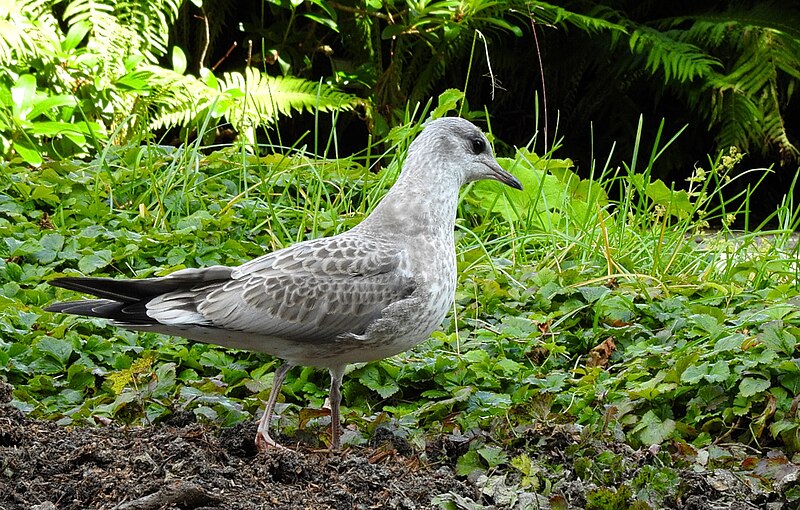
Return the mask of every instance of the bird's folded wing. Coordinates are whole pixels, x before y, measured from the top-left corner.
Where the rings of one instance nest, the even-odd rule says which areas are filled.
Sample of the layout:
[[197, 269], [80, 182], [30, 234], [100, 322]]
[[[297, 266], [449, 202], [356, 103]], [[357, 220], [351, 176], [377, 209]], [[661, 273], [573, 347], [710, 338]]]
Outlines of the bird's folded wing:
[[361, 334], [391, 304], [407, 297], [414, 291], [416, 284], [409, 270], [406, 250], [371, 239], [343, 236], [305, 242], [264, 256], [233, 269], [229, 280], [222, 284], [217, 282], [163, 295], [147, 303], [148, 315], [159, 322], [177, 324], [193, 323], [228, 330], [235, 330], [299, 340], [331, 339], [343, 333]]

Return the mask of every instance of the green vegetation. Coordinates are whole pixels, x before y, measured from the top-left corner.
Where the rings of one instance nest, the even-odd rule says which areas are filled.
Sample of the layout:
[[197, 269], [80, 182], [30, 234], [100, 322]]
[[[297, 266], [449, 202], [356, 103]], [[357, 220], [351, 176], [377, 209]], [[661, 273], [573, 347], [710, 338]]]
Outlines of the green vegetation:
[[[471, 186], [461, 204], [458, 252], [460, 283], [453, 314], [443, 331], [413, 351], [381, 362], [352, 368], [343, 387], [347, 421], [359, 425], [348, 441], [360, 444], [380, 423], [389, 423], [420, 448], [433, 434], [485, 432], [458, 461], [459, 473], [509, 466], [530, 471], [522, 458], [510, 458], [520, 430], [532, 424], [578, 423], [589, 436], [625, 440], [635, 447], [683, 441], [701, 449], [718, 442], [735, 440], [756, 446], [778, 446], [791, 453], [800, 450], [795, 398], [800, 390], [800, 367], [796, 353], [800, 328], [800, 303], [797, 299], [797, 252], [791, 238], [798, 213], [785, 203], [775, 211], [786, 229], [735, 235], [726, 230], [703, 234], [704, 222], [745, 213], [721, 206], [709, 211], [710, 198], [723, 192], [737, 157], [723, 154], [698, 171], [689, 191], [673, 191], [645, 174], [623, 175], [608, 167], [590, 181], [573, 174], [568, 160], [536, 156], [521, 148], [515, 157], [499, 160], [526, 183], [525, 195], [505, 191], [491, 183]], [[0, 371], [15, 387], [15, 404], [33, 416], [68, 424], [88, 424], [109, 420], [149, 424], [183, 410], [225, 426], [252, 419], [271, 385], [272, 360], [255, 353], [230, 353], [220, 348], [156, 335], [124, 332], [99, 320], [49, 315], [40, 309], [54, 299], [69, 296], [46, 285], [47, 278], [62, 274], [149, 276], [165, 274], [182, 267], [237, 263], [301, 239], [329, 235], [353, 226], [373, 207], [395, 176], [398, 159], [378, 173], [371, 172], [378, 151], [346, 158], [314, 158], [297, 151], [256, 156], [227, 148], [203, 155], [196, 146], [178, 150], [145, 146], [109, 150], [87, 164], [56, 162], [37, 169], [11, 162], [5, 168], [0, 206], [3, 232]], [[323, 373], [311, 369], [295, 369], [283, 395], [288, 403], [321, 405], [328, 387]], [[416, 130], [410, 125], [396, 129], [384, 144], [389, 152], [408, 144]], [[609, 487], [624, 482], [611, 468], [594, 468], [602, 455], [581, 470], [598, 472]], [[457, 109], [460, 92], [443, 94], [436, 116]], [[287, 431], [309, 426], [310, 417], [289, 409]], [[625, 187], [622, 202], [606, 198], [615, 186]], [[664, 147], [652, 147], [651, 167]]]
[[[624, 69], [659, 77], [715, 128], [720, 151], [695, 166], [686, 184], [659, 180], [661, 166], [683, 134], [668, 132], [665, 122], [648, 138], [641, 116], [629, 141], [633, 152], [623, 164], [593, 162], [581, 175], [569, 159], [570, 148], [537, 139], [513, 151], [497, 138], [501, 164], [524, 182], [524, 194], [483, 182], [464, 190], [457, 224], [459, 284], [453, 310], [442, 330], [416, 349], [384, 361], [351, 367], [343, 388], [346, 444], [363, 444], [380, 428], [388, 428], [422, 452], [426, 442], [443, 435], [465, 438], [463, 448], [448, 459], [461, 476], [484, 472], [482, 491], [516, 490], [549, 496], [563, 472], [534, 456], [542, 428], [567, 431], [569, 446], [549, 444], [573, 463], [575, 475], [597, 487], [586, 493], [586, 508], [650, 508], [679, 496], [678, 469], [744, 464], [718, 446], [729, 442], [783, 450], [785, 456], [750, 462], [766, 484], [777, 479], [777, 466], [800, 452], [800, 355], [800, 300], [797, 231], [800, 211], [793, 201], [795, 180], [767, 219], [750, 217], [754, 187], [770, 170], [744, 170], [742, 148], [761, 150], [785, 162], [797, 160], [784, 123], [784, 110], [800, 76], [795, 25], [778, 23], [775, 9], [732, 7], [724, 23], [706, 13], [634, 21], [621, 9], [473, 1], [454, 18], [454, 2], [386, 4], [314, 1], [270, 3], [274, 24], [261, 39], [264, 53], [275, 51], [280, 77], [253, 66], [217, 74], [206, 68], [186, 75], [191, 62], [165, 35], [183, 7], [181, 2], [0, 1], [0, 273], [0, 376], [14, 386], [14, 405], [32, 416], [70, 426], [115, 423], [153, 424], [184, 412], [223, 427], [254, 419], [269, 391], [277, 361], [263, 355], [117, 329], [101, 320], [54, 315], [41, 311], [51, 301], [76, 297], [45, 284], [58, 275], [157, 277], [188, 266], [233, 265], [301, 240], [331, 235], [353, 227], [375, 206], [396, 177], [405, 150], [426, 118], [457, 114], [497, 126], [488, 113], [471, 111], [467, 100], [486, 41], [529, 35], [531, 19], [576, 30], [629, 53], [609, 71], [617, 85], [635, 83], [621, 79]], [[282, 430], [287, 434], [325, 435], [315, 412], [328, 393], [325, 373], [298, 366], [283, 387]], [[335, 69], [323, 79], [310, 73], [319, 52], [301, 51], [354, 24], [362, 30], [340, 42], [355, 48], [351, 70]], [[353, 155], [340, 156], [336, 127], [342, 111], [363, 111], [374, 132]], [[294, 111], [312, 111], [315, 128], [331, 126], [331, 136], [282, 141], [277, 119]], [[448, 74], [454, 62], [468, 62], [463, 90], [445, 89], [434, 105], [414, 109]], [[644, 467], [597, 445], [601, 441], [618, 442], [651, 455]], [[232, 145], [213, 145], [217, 127], [228, 124], [240, 135]], [[157, 144], [155, 132], [169, 127], [182, 143], [177, 147]], [[448, 509], [466, 505], [444, 494], [437, 502]], [[787, 499], [800, 499], [795, 487]]]

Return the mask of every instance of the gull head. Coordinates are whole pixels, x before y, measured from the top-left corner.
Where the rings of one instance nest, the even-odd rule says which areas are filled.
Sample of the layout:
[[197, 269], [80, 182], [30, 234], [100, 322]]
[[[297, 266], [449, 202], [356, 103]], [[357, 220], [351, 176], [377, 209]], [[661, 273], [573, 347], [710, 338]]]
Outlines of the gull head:
[[436, 166], [445, 162], [450, 171], [457, 171], [461, 184], [486, 179], [495, 180], [514, 188], [522, 190], [522, 185], [519, 180], [500, 166], [496, 160], [488, 140], [482, 131], [469, 121], [454, 117], [444, 117], [427, 122], [422, 133], [411, 145], [410, 152], [433, 154], [437, 156]]

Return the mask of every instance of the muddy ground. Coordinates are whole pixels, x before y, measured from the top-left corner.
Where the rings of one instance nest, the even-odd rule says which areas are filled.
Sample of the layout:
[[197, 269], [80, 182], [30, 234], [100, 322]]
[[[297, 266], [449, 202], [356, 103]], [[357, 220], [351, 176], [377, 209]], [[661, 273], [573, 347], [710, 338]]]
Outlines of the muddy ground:
[[[53, 423], [30, 420], [13, 407], [0, 404], [0, 510], [67, 510], [90, 509], [143, 510], [152, 509], [411, 509], [444, 508], [473, 510], [491, 508], [604, 508], [586, 502], [587, 491], [597, 490], [597, 484], [579, 477], [565, 451], [579, 442], [579, 436], [553, 428], [528, 442], [528, 454], [540, 465], [559, 465], [559, 474], [551, 478], [548, 492], [540, 482], [538, 496], [513, 468], [490, 470], [487, 476], [455, 476], [456, 459], [470, 446], [451, 437], [431, 441], [425, 452], [416, 452], [389, 432], [376, 434], [368, 447], [353, 447], [335, 455], [299, 447], [299, 451], [276, 451], [259, 455], [252, 446], [255, 422], [223, 430], [187, 420], [145, 427], [61, 427]], [[634, 493], [624, 505], [606, 508], [761, 509], [797, 508], [784, 497], [787, 490], [797, 485], [797, 466], [778, 454], [781, 473], [756, 476], [738, 471], [690, 467], [680, 470], [680, 479], [669, 497], [653, 506], [628, 506], [637, 499]], [[634, 466], [653, 462], [654, 456], [619, 443], [607, 445], [608, 451], [625, 454]], [[549, 473], [540, 473], [538, 480], [544, 481]]]

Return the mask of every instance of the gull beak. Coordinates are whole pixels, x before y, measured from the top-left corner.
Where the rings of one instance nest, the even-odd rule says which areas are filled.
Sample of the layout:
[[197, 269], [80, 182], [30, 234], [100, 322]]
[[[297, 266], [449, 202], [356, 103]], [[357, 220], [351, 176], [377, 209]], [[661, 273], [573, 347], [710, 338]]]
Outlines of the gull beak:
[[510, 173], [504, 170], [496, 161], [492, 160], [484, 163], [490, 168], [490, 173], [486, 177], [492, 179], [519, 190], [523, 190], [523, 187], [520, 181]]

